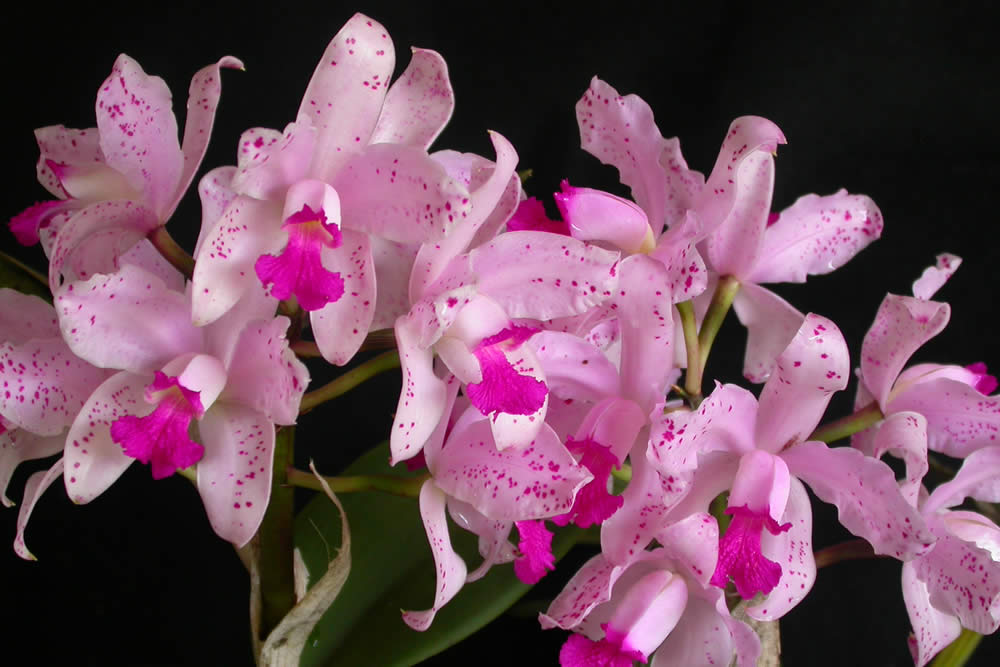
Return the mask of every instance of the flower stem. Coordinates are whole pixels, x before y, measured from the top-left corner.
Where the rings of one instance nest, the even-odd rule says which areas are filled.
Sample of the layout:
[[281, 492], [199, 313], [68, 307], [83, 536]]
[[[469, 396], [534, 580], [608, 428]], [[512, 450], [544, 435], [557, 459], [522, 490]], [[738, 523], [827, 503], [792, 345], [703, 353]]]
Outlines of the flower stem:
[[984, 635], [963, 628], [958, 638], [940, 652], [931, 663], [929, 667], [962, 667], [966, 665]]
[[691, 301], [685, 301], [677, 304], [677, 309], [680, 315], [686, 348], [687, 368], [684, 389], [687, 397], [700, 397], [702, 385], [702, 369], [700, 361], [699, 342], [696, 319], [693, 306]]
[[318, 358], [322, 356], [316, 343], [312, 341], [300, 340], [293, 341], [289, 346], [294, 354], [300, 358]]
[[[740, 287], [739, 280], [732, 276], [726, 276], [721, 278], [717, 286], [708, 310], [704, 318], [699, 335], [699, 373], [703, 374], [713, 342], [725, 318]], [[690, 359], [688, 363], [690, 369], [691, 364]]]
[[819, 427], [806, 439], [810, 441], [820, 441], [826, 443], [831, 443], [850, 436], [872, 426], [884, 418], [878, 403], [874, 401], [854, 413]]
[[191, 255], [181, 248], [166, 230], [165, 226], [161, 225], [148, 234], [147, 238], [166, 260], [181, 272], [188, 279], [192, 278], [195, 262]]
[[262, 619], [261, 636], [266, 637], [295, 605], [293, 564], [294, 534], [294, 487], [288, 484], [286, 471], [293, 462], [294, 444], [294, 427], [287, 427], [277, 430], [274, 453], [274, 465], [270, 500], [258, 532], [260, 543], [260, 568], [262, 607]]
[[[430, 475], [426, 474], [418, 477], [404, 477], [389, 475], [330, 476], [323, 477], [334, 493], [347, 493], [367, 491], [380, 491], [403, 497], [415, 498], [419, 496], [420, 488]], [[303, 471], [290, 467], [286, 470], [287, 484], [319, 491], [323, 490], [318, 478], [310, 472]]]
[[[300, 405], [300, 414], [305, 414], [324, 402], [331, 400], [343, 394], [378, 374], [400, 366], [398, 350], [390, 350], [370, 359], [338, 377], [325, 385], [304, 395]], [[336, 487], [333, 492], [337, 492]]]
[[817, 569], [848, 560], [859, 560], [879, 557], [868, 542], [862, 539], [854, 539], [830, 546], [815, 552], [814, 556]]

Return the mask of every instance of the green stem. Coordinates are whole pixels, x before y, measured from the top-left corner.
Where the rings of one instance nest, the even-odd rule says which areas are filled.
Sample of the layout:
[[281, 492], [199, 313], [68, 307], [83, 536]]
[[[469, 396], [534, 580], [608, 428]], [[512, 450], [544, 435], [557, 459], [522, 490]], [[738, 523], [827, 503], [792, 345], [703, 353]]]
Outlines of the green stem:
[[884, 418], [877, 402], [874, 401], [854, 413], [819, 427], [806, 439], [810, 441], [818, 441], [829, 443], [851, 436], [872, 426]]
[[166, 230], [165, 226], [159, 226], [148, 234], [147, 238], [166, 260], [185, 275], [189, 280], [192, 276], [195, 265], [194, 259], [182, 248], [176, 242]]
[[286, 471], [293, 462], [294, 454], [294, 427], [286, 427], [278, 430], [275, 441], [273, 474], [270, 500], [259, 529], [261, 593], [262, 599], [261, 636], [266, 637], [293, 607], [296, 603], [293, 572], [294, 526], [294, 487], [288, 484]]
[[12, 256], [4, 252], [0, 252], [0, 260], [13, 265], [39, 283], [46, 293], [49, 288], [48, 281], [48, 277]]
[[[688, 399], [701, 397], [701, 392], [703, 379], [702, 374], [703, 369], [700, 362], [699, 341], [696, 319], [692, 302], [686, 301], [677, 304], [677, 309], [680, 315], [686, 348], [686, 357], [688, 361], [684, 388]], [[693, 408], [698, 407], [689, 402]]]
[[[418, 477], [404, 477], [388, 475], [328, 476], [323, 477], [334, 493], [348, 493], [368, 491], [380, 491], [403, 497], [415, 498], [419, 496], [420, 489], [430, 475], [426, 474]], [[319, 491], [323, 490], [318, 478], [310, 472], [303, 471], [290, 467], [286, 470], [287, 482], [290, 485]]]
[[630, 463], [622, 463], [620, 468], [611, 467], [611, 475], [615, 478], [626, 483], [630, 482], [632, 478], [632, 469]]
[[963, 628], [958, 638], [940, 652], [931, 663], [929, 667], [962, 667], [967, 664], [973, 653], [982, 639], [983, 635], [967, 629]]
[[324, 402], [331, 400], [345, 393], [379, 373], [399, 367], [400, 363], [398, 350], [390, 350], [371, 359], [346, 372], [325, 385], [304, 395], [300, 405], [300, 414], [305, 414]]
[[393, 329], [380, 329], [369, 332], [361, 346], [359, 351], [368, 351], [392, 349], [396, 347], [395, 333]]
[[318, 358], [322, 356], [316, 343], [312, 341], [300, 340], [291, 342], [289, 346], [293, 353], [300, 358]]
[[[703, 374], [713, 342], [725, 318], [740, 287], [739, 280], [732, 276], [725, 276], [720, 279], [708, 310], [703, 321], [699, 335], [699, 355], [700, 374]], [[689, 359], [689, 369], [691, 364]]]
[[814, 556], [817, 569], [829, 566], [842, 561], [867, 559], [879, 557], [868, 542], [862, 539], [854, 539], [830, 546], [815, 552]]

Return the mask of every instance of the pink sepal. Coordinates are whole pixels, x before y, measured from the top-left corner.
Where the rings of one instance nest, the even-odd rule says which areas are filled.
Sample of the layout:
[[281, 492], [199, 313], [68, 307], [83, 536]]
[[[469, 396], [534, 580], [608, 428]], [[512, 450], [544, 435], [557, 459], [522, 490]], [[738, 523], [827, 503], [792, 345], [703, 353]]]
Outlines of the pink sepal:
[[961, 624], [955, 616], [937, 609], [931, 603], [927, 584], [917, 577], [915, 563], [911, 561], [903, 564], [902, 573], [902, 589], [904, 601], [913, 631], [907, 641], [916, 667], [924, 667], [937, 653], [957, 639], [961, 632]]
[[467, 572], [465, 563], [452, 547], [446, 519], [446, 494], [436, 486], [433, 480], [427, 480], [423, 485], [420, 492], [419, 501], [421, 516], [434, 559], [437, 573], [437, 582], [434, 601], [432, 607], [425, 611], [403, 611], [403, 621], [414, 630], [424, 631], [429, 628], [437, 611], [455, 596], [465, 583]]
[[426, 150], [440, 133], [451, 118], [455, 106], [454, 95], [449, 78], [447, 65], [443, 57], [435, 51], [412, 47], [412, 56], [407, 68], [389, 88], [369, 143], [391, 143], [411, 145]]
[[913, 283], [912, 290], [914, 297], [924, 300], [929, 300], [946, 283], [959, 267], [962, 261], [960, 257], [947, 253], [936, 256], [936, 265], [925, 269], [921, 276]]
[[9, 482], [15, 470], [21, 462], [49, 457], [62, 451], [66, 440], [65, 434], [61, 433], [53, 436], [39, 436], [22, 429], [3, 424], [4, 419], [0, 419], [0, 503], [7, 507], [11, 507], [16, 504], [8, 498], [6, 493]]
[[372, 323], [376, 310], [376, 301], [388, 296], [389, 285], [377, 280], [372, 255], [372, 237], [364, 233], [346, 229], [342, 231], [343, 243], [337, 248], [322, 248], [322, 261], [324, 266], [336, 270], [343, 286], [342, 296], [309, 314], [315, 340], [324, 358], [331, 363], [342, 366], [348, 363], [360, 348], [367, 334], [373, 327]]
[[560, 185], [562, 191], [553, 195], [564, 221], [569, 225], [571, 235], [575, 238], [586, 241], [604, 241], [620, 248], [628, 254], [639, 252], [644, 243], [652, 247], [653, 237], [645, 212], [636, 204], [606, 192], [588, 188], [572, 187], [565, 178]]
[[733, 302], [733, 309], [740, 321], [747, 329], [748, 335], [743, 367], [743, 376], [753, 383], [764, 383], [771, 375], [776, 359], [794, 337], [796, 332], [803, 322], [804, 315], [786, 301], [771, 291], [752, 283], [743, 283]]
[[35, 506], [43, 493], [64, 473], [64, 461], [61, 457], [47, 470], [37, 472], [31, 475], [25, 485], [24, 499], [19, 511], [17, 521], [17, 530], [14, 542], [14, 550], [17, 555], [26, 560], [38, 560], [27, 547], [24, 538], [26, 527]]

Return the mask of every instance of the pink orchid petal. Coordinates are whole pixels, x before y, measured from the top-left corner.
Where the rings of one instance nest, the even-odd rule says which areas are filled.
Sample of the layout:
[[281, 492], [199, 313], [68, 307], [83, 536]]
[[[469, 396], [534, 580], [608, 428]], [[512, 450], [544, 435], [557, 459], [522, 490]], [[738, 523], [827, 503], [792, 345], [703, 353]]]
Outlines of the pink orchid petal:
[[398, 144], [375, 144], [351, 158], [331, 180], [342, 199], [343, 226], [405, 243], [439, 241], [471, 214], [470, 193], [462, 184], [449, 176], [443, 167], [420, 149]]
[[[40, 242], [44, 233], [53, 231], [49, 228], [55, 220], [63, 218], [75, 212], [84, 205], [75, 199], [67, 200], [51, 200], [37, 203], [25, 209], [10, 219], [8, 226], [18, 243], [24, 246], [32, 246]], [[47, 245], [42, 247], [47, 253], [49, 247]]]
[[901, 494], [892, 471], [885, 463], [865, 456], [857, 450], [845, 447], [831, 448], [820, 442], [806, 442], [787, 449], [781, 454], [793, 475], [804, 481], [821, 500], [837, 506], [840, 523], [852, 533], [869, 541], [876, 552], [906, 561], [926, 553], [934, 543], [934, 537], [927, 528], [923, 519]]
[[515, 179], [519, 181], [515, 172], [518, 156], [510, 142], [499, 133], [491, 132], [490, 137], [496, 153], [496, 164], [490, 163], [480, 158], [474, 161], [476, 165], [470, 172], [467, 186], [470, 192], [471, 209], [460, 225], [456, 226], [447, 237], [435, 243], [425, 243], [419, 250], [414, 265], [415, 269], [410, 279], [409, 291], [411, 300], [416, 301], [428, 293], [427, 286], [434, 283], [453, 259], [470, 248], [472, 240], [484, 223], [507, 213], [507, 208], [512, 202], [507, 199], [510, 183]]
[[590, 437], [607, 447], [618, 461], [622, 462], [636, 444], [639, 433], [647, 424], [647, 417], [634, 402], [617, 397], [609, 397], [596, 404], [577, 429], [578, 438]]
[[194, 256], [198, 256], [206, 235], [214, 226], [237, 195], [232, 186], [233, 178], [237, 170], [232, 166], [223, 166], [211, 170], [202, 177], [198, 185], [198, 193], [201, 204], [202, 215], [199, 236], [195, 245]]
[[[770, 194], [744, 188], [742, 183], [748, 174], [744, 172], [744, 164], [750, 170], [756, 171], [760, 165], [745, 162], [749, 156], [761, 153], [770, 154], [776, 151], [778, 145], [786, 143], [784, 135], [776, 125], [767, 119], [753, 116], [744, 116], [733, 121], [726, 135], [715, 165], [693, 207], [697, 212], [708, 233], [713, 231], [730, 218], [730, 214], [741, 209], [740, 200], [747, 197], [755, 201], [770, 200]], [[765, 182], [759, 180], [757, 184], [761, 189], [765, 186]]]
[[789, 481], [789, 490], [783, 518], [790, 528], [777, 534], [766, 530], [761, 536], [761, 552], [765, 557], [780, 565], [782, 571], [780, 579], [765, 600], [747, 608], [747, 614], [752, 618], [762, 621], [770, 621], [779, 619], [804, 599], [814, 584], [817, 572], [812, 548], [812, 507], [807, 493], [801, 482], [793, 477]]
[[690, 475], [685, 473], [659, 474], [643, 456], [633, 456], [631, 460], [633, 477], [622, 495], [624, 501], [622, 507], [602, 524], [601, 537], [602, 552], [609, 561], [620, 564], [626, 564], [639, 557], [657, 533], [662, 529], [665, 518], [689, 490]]
[[846, 343], [838, 327], [830, 319], [810, 313], [805, 318], [792, 340], [776, 360], [775, 369], [760, 393], [758, 418], [754, 435], [757, 447], [772, 452], [777, 452], [791, 443], [804, 441], [820, 422], [834, 392], [845, 389], [850, 378], [849, 356]]
[[359, 13], [354, 15], [337, 33], [327, 47], [321, 58], [304, 94], [298, 114], [307, 117], [318, 130], [317, 143], [309, 172], [314, 177], [330, 183], [352, 153], [367, 145], [379, 119], [395, 63], [394, 45], [385, 28], [377, 22]]
[[100, 135], [97, 128], [92, 128], [80, 130], [67, 128], [61, 124], [35, 129], [34, 134], [40, 153], [36, 168], [39, 183], [54, 196], [60, 199], [66, 198], [67, 193], [52, 165], [74, 165], [85, 166], [106, 165], [100, 145]]
[[124, 175], [131, 186], [143, 195], [143, 201], [155, 212], [159, 220], [165, 220], [174, 204], [184, 165], [184, 158], [178, 140], [178, 129], [171, 105], [171, 93], [161, 78], [147, 75], [135, 61], [122, 53], [116, 60], [109, 76], [98, 91], [96, 110], [101, 149], [109, 166]]
[[259, 282], [253, 266], [260, 255], [280, 249], [284, 235], [280, 228], [281, 208], [277, 202], [261, 201], [239, 195], [228, 207], [222, 216], [205, 236], [196, 261], [191, 287], [192, 319], [196, 325], [203, 326], [216, 320], [232, 308], [251, 287]]
[[419, 246], [412, 244], [404, 244], [386, 240], [377, 236], [369, 236], [372, 256], [372, 266], [376, 275], [377, 295], [371, 326], [372, 330], [391, 328], [397, 318], [408, 313], [411, 304], [408, 291], [414, 262]]
[[586, 562], [569, 581], [558, 596], [553, 599], [547, 610], [539, 615], [540, 626], [544, 629], [551, 629], [557, 627], [567, 630], [577, 627], [590, 613], [597, 606], [611, 599], [612, 588], [625, 569], [606, 560], [603, 554], [598, 554]]
[[38, 560], [27, 547], [24, 538], [24, 534], [35, 505], [45, 491], [64, 473], [64, 459], [59, 459], [50, 469], [36, 472], [29, 477], [25, 485], [24, 499], [18, 514], [16, 535], [14, 541], [14, 550], [17, 555], [26, 560]]
[[207, 411], [197, 426], [206, 451], [197, 468], [197, 482], [199, 491], [212, 527], [219, 536], [231, 542], [238, 548], [246, 544], [256, 532], [263, 517], [270, 496], [275, 436], [273, 424], [262, 415], [250, 407], [220, 402]]
[[478, 289], [497, 301], [511, 317], [545, 320], [579, 314], [609, 299], [617, 282], [615, 269], [618, 254], [573, 239], [540, 232], [509, 232], [499, 236], [488, 244], [475, 249], [470, 254], [473, 269], [479, 277]]
[[139, 267], [161, 279], [164, 283], [167, 289], [183, 293], [185, 288], [185, 276], [167, 260], [163, 256], [152, 244], [147, 238], [136, 243], [118, 258], [119, 267], [129, 264]]
[[619, 289], [615, 299], [620, 304], [619, 321], [622, 341], [620, 366], [622, 395], [636, 402], [647, 412], [665, 396], [667, 387], [677, 377], [672, 377], [674, 355], [675, 335], [672, 294], [666, 289], [668, 278], [662, 264], [644, 255], [632, 255], [623, 260], [618, 267]]
[[[931, 552], [913, 562], [915, 576], [927, 585], [930, 602], [937, 609], [956, 616], [963, 627], [982, 634], [991, 634], [1000, 627], [1000, 563], [989, 549], [943, 530], [938, 531], [938, 539]], [[981, 519], [977, 529], [992, 532], [992, 542], [995, 549], [1000, 529], [987, 520]], [[956, 513], [950, 513], [947, 518], [952, 519]], [[967, 519], [959, 522], [969, 523]]]
[[566, 442], [567, 449], [579, 457], [579, 462], [593, 475], [593, 479], [580, 489], [574, 501], [574, 505], [568, 513], [554, 517], [552, 521], [561, 527], [571, 522], [583, 529], [602, 523], [619, 509], [624, 502], [623, 497], [609, 494], [609, 482], [612, 469], [621, 467], [621, 459], [614, 455], [609, 445], [604, 444], [592, 437], [585, 437], [580, 439], [568, 438]]
[[47, 167], [57, 180], [62, 191], [60, 197], [67, 198], [67, 204], [77, 203], [77, 208], [102, 200], [123, 199], [144, 202], [144, 194], [132, 186], [123, 174], [102, 162], [75, 164], [62, 164], [48, 159]]
[[446, 494], [431, 480], [427, 480], [421, 488], [419, 499], [421, 516], [434, 559], [437, 577], [433, 607], [425, 611], [403, 611], [403, 621], [414, 630], [424, 631], [429, 628], [437, 611], [455, 596], [465, 583], [467, 572], [465, 563], [452, 547], [448, 529], [445, 510]]
[[581, 147], [604, 163], [618, 168], [620, 181], [631, 188], [633, 198], [646, 213], [654, 233], [658, 233], [666, 225], [670, 225], [683, 216], [683, 211], [688, 208], [704, 181], [700, 173], [689, 171], [679, 149], [679, 142], [675, 139], [664, 139], [655, 123], [652, 111], [646, 102], [634, 94], [622, 96], [608, 84], [595, 77], [575, 108], [581, 136]]
[[202, 332], [190, 322], [189, 305], [184, 294], [170, 290], [159, 278], [134, 265], [125, 264], [117, 274], [96, 275], [88, 281], [73, 283], [57, 294], [55, 303], [64, 337], [76, 355], [100, 368], [121, 369], [139, 373], [157, 370], [171, 359], [185, 353], [200, 351], [202, 344]]
[[282, 133], [265, 128], [251, 128], [241, 135], [237, 157], [238, 168], [232, 177], [231, 186], [236, 193], [261, 200], [273, 200], [283, 198], [286, 190], [295, 183], [309, 176], [308, 164], [315, 151], [317, 131], [307, 119], [300, 116], [297, 122], [289, 123]]
[[954, 457], [963, 458], [980, 448], [998, 444], [997, 437], [1000, 432], [1000, 398], [987, 398], [967, 384], [946, 378], [911, 384], [889, 399], [888, 411], [910, 411], [922, 414], [927, 420], [928, 448]]
[[656, 246], [648, 255], [663, 264], [669, 280], [668, 286], [672, 300], [676, 303], [693, 299], [707, 290], [709, 275], [704, 262], [695, 244], [701, 239], [701, 225], [694, 213], [690, 211], [659, 238]]
[[672, 665], [731, 665], [736, 656], [736, 664], [740, 667], [754, 666], [761, 647], [756, 635], [749, 627], [720, 610], [708, 600], [702, 598], [692, 591], [688, 598], [684, 614], [653, 656], [650, 667], [668, 667]]
[[771, 205], [771, 200], [774, 184], [774, 157], [767, 152], [753, 152], [743, 158], [739, 168], [739, 175], [733, 187], [736, 191], [731, 207], [725, 219], [705, 241], [705, 255], [709, 265], [720, 275], [730, 275], [748, 281], [759, 258]]
[[606, 628], [607, 639], [620, 646], [624, 654], [638, 653], [640, 657], [647, 658], [666, 638], [674, 629], [684, 612], [688, 601], [688, 588], [683, 578], [665, 570], [654, 570], [632, 585], [621, 600]]
[[447, 124], [454, 110], [454, 95], [448, 75], [447, 64], [440, 54], [432, 50], [413, 48], [411, 59], [406, 69], [389, 88], [376, 125], [369, 143], [391, 143], [411, 145], [426, 150]]
[[748, 330], [747, 346], [744, 359], [743, 371], [744, 377], [755, 383], [765, 382], [770, 376], [774, 368], [775, 361], [796, 334], [803, 321], [804, 315], [773, 292], [752, 283], [743, 283], [733, 302], [733, 309], [740, 321]]
[[657, 534], [657, 541], [663, 545], [665, 551], [676, 565], [676, 571], [685, 574], [703, 586], [708, 586], [718, 558], [719, 532], [718, 523], [709, 513], [697, 512], [671, 524]]
[[913, 353], [942, 330], [947, 324], [950, 317], [950, 308], [948, 304], [889, 294], [883, 300], [873, 323], [863, 340], [860, 363], [862, 380], [884, 411], [887, 405], [892, 385]]
[[944, 253], [936, 257], [936, 265], [925, 269], [921, 276], [913, 283], [912, 290], [914, 297], [928, 301], [950, 278], [959, 267], [962, 261], [960, 257], [948, 253]]
[[359, 349], [371, 327], [376, 307], [376, 278], [370, 238], [367, 234], [345, 229], [342, 233], [342, 244], [336, 248], [324, 248], [322, 252], [323, 266], [336, 270], [343, 283], [343, 293], [341, 297], [312, 312], [310, 318], [315, 340], [324, 358], [331, 363], [342, 365], [348, 363]]
[[801, 197], [789, 208], [782, 211], [777, 221], [768, 225], [754, 265], [747, 279], [755, 283], [804, 282], [807, 275], [826, 274], [842, 266], [868, 245], [880, 237], [883, 226], [882, 214], [873, 201], [865, 195], [850, 195], [843, 189], [834, 194], [822, 197], [812, 194]]
[[453, 431], [437, 460], [429, 463], [437, 485], [446, 493], [470, 504], [489, 518], [519, 521], [551, 517], [569, 510], [578, 491], [591, 477], [590, 473], [576, 462], [550, 427], [543, 425], [536, 438], [520, 450], [510, 449], [498, 450], [492, 436], [490, 420], [483, 419], [472, 423], [460, 430]]
[[780, 458], [758, 448], [741, 456], [736, 475], [731, 485], [728, 501], [729, 509], [743, 507], [754, 513], [766, 515], [776, 525], [781, 522], [788, 497], [790, 478], [787, 466]]
[[120, 446], [113, 441], [110, 431], [111, 424], [127, 415], [144, 416], [152, 412], [155, 407], [145, 401], [146, 387], [153, 378], [148, 375], [137, 375], [124, 371], [111, 376], [92, 393], [67, 433], [64, 460], [66, 489], [71, 500], [78, 504], [85, 504], [97, 497], [113, 483], [135, 459], [126, 455]]
[[7, 428], [0, 433], [0, 502], [7, 507], [11, 507], [16, 504], [6, 496], [6, 491], [11, 478], [18, 465], [25, 461], [49, 457], [62, 451], [66, 441], [65, 435], [61, 433], [53, 436], [40, 436], [25, 430], [17, 428]]
[[35, 295], [27, 295], [10, 288], [0, 288], [0, 340], [10, 345], [18, 345], [34, 339], [57, 337], [60, 333], [56, 312], [50, 304]]
[[493, 565], [513, 561], [516, 557], [516, 550], [508, 539], [514, 522], [488, 519], [468, 504], [450, 497], [447, 504], [449, 515], [458, 526], [478, 536], [478, 550], [484, 560], [476, 570], [469, 572], [466, 577], [466, 583], [477, 581], [487, 574]]
[[309, 371], [290, 350], [285, 335], [290, 321], [284, 317], [277, 317], [267, 321], [256, 321], [247, 326], [241, 333], [227, 365], [228, 377], [221, 399], [227, 402], [236, 402], [252, 409], [271, 422], [284, 425], [295, 424], [301, 398], [309, 382]]
[[563, 218], [569, 226], [573, 237], [585, 241], [603, 241], [613, 244], [629, 254], [639, 252], [644, 243], [652, 246], [653, 238], [645, 211], [634, 203], [606, 192], [588, 188], [572, 187], [565, 178], [561, 183], [561, 192], [555, 193], [554, 198]]
[[916, 562], [903, 563], [902, 578], [902, 593], [913, 632], [909, 639], [909, 645], [916, 667], [923, 667], [938, 653], [957, 638], [961, 632], [961, 624], [957, 618], [934, 607], [931, 603], [927, 584], [918, 578], [916, 572]]
[[905, 462], [906, 468], [905, 478], [899, 482], [900, 490], [906, 500], [916, 508], [923, 478], [928, 470], [928, 460], [927, 456], [928, 444], [927, 430], [928, 422], [924, 416], [915, 412], [899, 412], [888, 416], [877, 428], [873, 437], [853, 445], [868, 456], [879, 460], [887, 451]]
[[941, 509], [953, 507], [962, 503], [968, 497], [992, 503], [1000, 502], [1000, 446], [982, 448], [969, 454], [952, 480], [939, 484], [925, 502], [922, 509], [925, 514], [936, 512]]
[[390, 435], [391, 461], [393, 465], [416, 455], [433, 432], [442, 416], [446, 402], [446, 384], [433, 372], [433, 352], [419, 344], [419, 329], [422, 312], [416, 309], [414, 312], [397, 320], [395, 331], [403, 383]]
[[[431, 433], [426, 439], [416, 456], [406, 459], [407, 467], [420, 461], [425, 469], [431, 470], [435, 467], [447, 436], [452, 430], [464, 428], [464, 424], [481, 419], [479, 413], [470, 405], [464, 397], [459, 401], [458, 396], [460, 383], [457, 377], [449, 373], [440, 378], [445, 390], [444, 407]], [[479, 517], [483, 515], [473, 508], [466, 506]], [[392, 459], [390, 464], [395, 465], [398, 459]], [[453, 497], [450, 501], [461, 502]], [[456, 402], [460, 404], [456, 410]], [[489, 518], [483, 517], [484, 522]], [[462, 503], [463, 508], [467, 505]]]
[[720, 385], [703, 401], [697, 412], [674, 411], [664, 414], [662, 418], [655, 421], [651, 433], [648, 459], [664, 474], [692, 470], [698, 465], [698, 455], [716, 451], [739, 455], [754, 451], [755, 443], [753, 436], [758, 419], [758, 407], [756, 399], [748, 390], [733, 384]]
[[144, 238], [160, 224], [153, 211], [133, 201], [119, 200], [115, 201], [102, 201], [84, 208], [70, 218], [60, 230], [50, 251], [49, 286], [55, 291], [62, 282], [61, 277], [65, 276], [69, 280], [86, 279], [97, 273], [112, 273], [119, 267], [118, 260], [132, 245]]
[[161, 213], [161, 219], [166, 220], [171, 216], [180, 200], [188, 188], [200, 166], [208, 145], [221, 92], [221, 68], [244, 69], [243, 63], [237, 57], [225, 56], [214, 64], [204, 67], [195, 74], [190, 84], [183, 138], [181, 144], [181, 151], [183, 155], [183, 165], [173, 199]]
[[44, 339], [35, 339], [16, 346], [0, 342], [0, 415], [22, 428], [42, 436], [56, 435], [68, 428], [91, 393], [107, 376], [106, 372], [89, 364], [72, 353], [61, 337]]

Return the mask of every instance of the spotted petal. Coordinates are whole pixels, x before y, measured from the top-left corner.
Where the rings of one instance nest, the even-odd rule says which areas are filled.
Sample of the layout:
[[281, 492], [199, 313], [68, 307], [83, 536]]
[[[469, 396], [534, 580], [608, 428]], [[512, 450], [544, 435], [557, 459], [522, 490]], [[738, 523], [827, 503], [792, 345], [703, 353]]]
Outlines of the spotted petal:
[[451, 117], [455, 103], [446, 63], [438, 52], [413, 47], [411, 60], [404, 72], [389, 88], [375, 128], [369, 143], [391, 143], [412, 145], [426, 150], [440, 133]]

